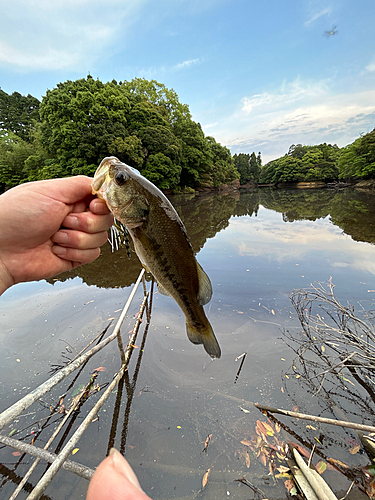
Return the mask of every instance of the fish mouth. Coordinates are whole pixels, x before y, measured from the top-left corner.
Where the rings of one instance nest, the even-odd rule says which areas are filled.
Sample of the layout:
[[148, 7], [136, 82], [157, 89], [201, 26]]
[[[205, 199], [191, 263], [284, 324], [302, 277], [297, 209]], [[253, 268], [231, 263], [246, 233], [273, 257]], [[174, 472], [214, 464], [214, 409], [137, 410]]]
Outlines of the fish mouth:
[[103, 159], [96, 171], [94, 177], [92, 184], [92, 194], [97, 195], [102, 198], [102, 193], [107, 189], [110, 182], [114, 176], [115, 167], [116, 163], [121, 163], [116, 157], [109, 157], [104, 159]]

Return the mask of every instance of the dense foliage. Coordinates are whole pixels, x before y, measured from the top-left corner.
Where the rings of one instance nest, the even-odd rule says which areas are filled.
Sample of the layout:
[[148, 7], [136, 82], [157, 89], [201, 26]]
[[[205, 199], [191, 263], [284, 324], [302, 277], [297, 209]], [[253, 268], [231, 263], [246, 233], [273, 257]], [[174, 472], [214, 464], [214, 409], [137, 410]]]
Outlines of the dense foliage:
[[9, 95], [0, 89], [0, 191], [26, 181], [82, 174], [93, 175], [100, 161], [107, 156], [116, 156], [122, 161], [136, 168], [160, 188], [179, 190], [184, 187], [217, 187], [238, 178], [241, 184], [274, 184], [307, 181], [324, 181], [375, 178], [375, 129], [342, 149], [326, 143], [312, 146], [297, 144], [290, 147], [287, 154], [262, 166], [261, 153], [238, 153], [232, 157], [229, 149], [217, 143], [213, 137], [205, 136], [199, 123], [192, 120], [188, 105], [180, 103], [176, 92], [155, 81], [136, 78], [130, 81], [104, 83], [89, 76], [84, 79], [59, 83], [53, 90], [48, 90], [41, 103], [31, 95], [23, 96], [17, 92]]
[[89, 76], [85, 79], [60, 83], [53, 90], [48, 90], [39, 107], [39, 113], [37, 117], [30, 112], [23, 111], [32, 96], [17, 100], [3, 92], [0, 104], [3, 110], [0, 125], [0, 188], [7, 188], [25, 181], [82, 174], [93, 175], [100, 161], [107, 156], [116, 156], [122, 161], [136, 168], [159, 187], [165, 189], [182, 187], [215, 186], [234, 180], [239, 176], [229, 150], [217, 143], [213, 137], [206, 137], [199, 124], [193, 121], [187, 105], [180, 103], [177, 94], [160, 83], [136, 78], [129, 82], [110, 82], [104, 83]]
[[236, 169], [237, 169], [240, 175], [240, 184], [253, 183], [259, 183], [262, 164], [261, 153], [259, 152], [257, 157], [254, 152], [251, 155], [242, 153], [236, 154], [233, 157]]
[[338, 178], [339, 172], [337, 165], [337, 161], [339, 154], [339, 148], [335, 145], [333, 146], [325, 143], [315, 146], [292, 145], [286, 155], [268, 163], [264, 167], [261, 172], [261, 182], [266, 183], [288, 183], [304, 181], [310, 182], [315, 181], [332, 181]]

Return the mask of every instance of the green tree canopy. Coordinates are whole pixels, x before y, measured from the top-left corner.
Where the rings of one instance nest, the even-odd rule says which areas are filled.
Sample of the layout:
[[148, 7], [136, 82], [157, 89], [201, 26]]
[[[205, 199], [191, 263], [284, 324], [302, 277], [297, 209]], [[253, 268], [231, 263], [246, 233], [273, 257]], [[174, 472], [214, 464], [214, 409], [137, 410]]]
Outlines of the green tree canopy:
[[40, 101], [36, 98], [30, 95], [24, 96], [17, 92], [14, 92], [10, 95], [0, 89], [0, 130], [12, 132], [22, 139], [22, 140], [30, 142], [30, 132], [34, 126], [34, 121], [40, 121], [39, 110]]
[[[90, 77], [60, 83], [53, 89], [47, 91], [39, 108], [42, 123], [33, 122], [28, 135], [32, 147], [19, 154], [24, 140], [19, 134], [3, 145], [3, 156], [0, 160], [3, 174], [0, 180], [5, 187], [23, 181], [82, 174], [93, 175], [102, 158], [113, 155], [134, 167], [160, 187], [167, 189], [188, 186], [194, 188], [200, 185], [217, 186], [239, 177], [229, 150], [216, 142], [214, 138], [205, 136], [199, 123], [193, 122], [188, 105], [180, 103], [176, 92], [153, 80], [149, 81], [140, 78], [118, 83], [114, 80], [105, 84]], [[24, 130], [28, 125], [27, 117], [19, 115], [15, 122], [14, 130]], [[15, 157], [17, 151], [20, 163], [12, 181], [12, 163], [10, 156]]]
[[286, 155], [270, 162], [263, 167], [260, 173], [260, 181], [264, 183], [290, 183], [306, 181], [332, 181], [338, 178], [339, 172], [337, 165], [337, 160], [339, 153], [339, 149], [336, 145], [324, 144], [313, 146], [292, 145]]
[[350, 180], [348, 179], [363, 178], [375, 178], [375, 129], [369, 133], [362, 136], [351, 144], [341, 149], [338, 161], [338, 166], [340, 173], [340, 178]]

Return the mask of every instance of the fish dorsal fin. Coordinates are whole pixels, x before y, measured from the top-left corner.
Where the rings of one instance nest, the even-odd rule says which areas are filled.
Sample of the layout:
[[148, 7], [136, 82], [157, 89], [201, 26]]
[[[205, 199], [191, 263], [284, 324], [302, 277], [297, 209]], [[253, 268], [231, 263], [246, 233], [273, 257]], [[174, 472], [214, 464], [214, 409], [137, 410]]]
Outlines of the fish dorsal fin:
[[166, 296], [171, 297], [171, 294], [159, 283], [157, 283], [159, 293]]
[[198, 276], [199, 284], [198, 301], [200, 305], [204, 305], [208, 303], [211, 299], [212, 295], [212, 286], [210, 280], [208, 276], [197, 261]]

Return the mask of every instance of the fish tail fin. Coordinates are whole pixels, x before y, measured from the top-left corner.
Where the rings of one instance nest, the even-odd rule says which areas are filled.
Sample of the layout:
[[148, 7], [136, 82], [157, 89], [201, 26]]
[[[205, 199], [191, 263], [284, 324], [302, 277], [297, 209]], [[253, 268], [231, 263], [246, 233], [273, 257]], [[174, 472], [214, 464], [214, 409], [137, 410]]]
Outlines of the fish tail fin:
[[213, 330], [209, 322], [207, 320], [207, 325], [204, 327], [198, 329], [193, 326], [187, 322], [186, 325], [187, 334], [190, 341], [195, 344], [203, 344], [204, 348], [209, 355], [213, 358], [221, 358], [221, 350], [213, 331]]

